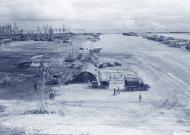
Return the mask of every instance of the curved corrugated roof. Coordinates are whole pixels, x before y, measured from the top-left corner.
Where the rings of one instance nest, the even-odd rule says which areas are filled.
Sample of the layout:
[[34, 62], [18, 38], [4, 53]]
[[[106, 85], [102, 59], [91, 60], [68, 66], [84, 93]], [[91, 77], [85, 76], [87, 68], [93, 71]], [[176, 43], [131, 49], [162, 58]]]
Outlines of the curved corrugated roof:
[[83, 72], [88, 72], [96, 76], [97, 76], [98, 72], [97, 74], [98, 70], [97, 72], [97, 66], [96, 68], [93, 64], [89, 63], [83, 63], [78, 73], [78, 75]]
[[98, 81], [99, 77], [98, 79], [98, 74], [97, 69], [93, 64], [89, 63], [83, 63], [78, 72], [76, 75], [76, 79], [81, 82], [94, 81]]

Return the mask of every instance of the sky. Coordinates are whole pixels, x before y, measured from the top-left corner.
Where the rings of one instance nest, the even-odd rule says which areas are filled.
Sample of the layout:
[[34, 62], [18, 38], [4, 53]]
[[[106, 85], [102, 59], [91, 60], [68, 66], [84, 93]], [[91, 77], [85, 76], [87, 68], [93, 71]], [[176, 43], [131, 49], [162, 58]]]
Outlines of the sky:
[[55, 27], [59, 27], [63, 25], [63, 24], [72, 29], [84, 29], [87, 31], [96, 31], [111, 30], [115, 31], [119, 30], [124, 31], [190, 31], [190, 0], [0, 0], [0, 23], [12, 23], [16, 22], [20, 25], [25, 28], [30, 29], [36, 28], [37, 25], [50, 24]]

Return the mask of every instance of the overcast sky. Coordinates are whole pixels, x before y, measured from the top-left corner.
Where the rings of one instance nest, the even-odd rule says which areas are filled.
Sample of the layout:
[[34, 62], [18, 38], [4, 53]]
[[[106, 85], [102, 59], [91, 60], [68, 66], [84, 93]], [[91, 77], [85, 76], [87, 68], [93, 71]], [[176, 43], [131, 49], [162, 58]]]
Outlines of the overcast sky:
[[19, 22], [25, 27], [29, 28], [34, 27], [39, 24], [47, 23], [51, 24], [55, 26], [65, 24], [69, 27], [78, 29], [83, 28], [89, 31], [96, 31], [104, 29], [120, 29], [128, 31], [190, 31], [190, 0], [0, 0], [0, 22], [4, 23], [9, 22]]

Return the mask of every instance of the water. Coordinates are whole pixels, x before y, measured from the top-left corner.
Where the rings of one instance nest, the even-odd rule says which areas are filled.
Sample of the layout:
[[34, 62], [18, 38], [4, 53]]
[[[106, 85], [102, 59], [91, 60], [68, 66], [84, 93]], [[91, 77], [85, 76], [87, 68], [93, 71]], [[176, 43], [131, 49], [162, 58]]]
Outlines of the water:
[[157, 34], [160, 35], [168, 37], [173, 37], [179, 39], [181, 39], [190, 40], [190, 34], [188, 33], [171, 33], [167, 34]]

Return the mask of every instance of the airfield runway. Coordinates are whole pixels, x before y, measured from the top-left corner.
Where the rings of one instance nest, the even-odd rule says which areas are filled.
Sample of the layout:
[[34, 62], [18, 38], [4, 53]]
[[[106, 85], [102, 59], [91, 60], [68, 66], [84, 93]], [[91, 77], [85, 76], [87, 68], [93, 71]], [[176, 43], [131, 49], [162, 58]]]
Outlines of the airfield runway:
[[[121, 92], [121, 94], [117, 96], [113, 96], [113, 90], [111, 89], [105, 90], [88, 88], [88, 84], [75, 84], [64, 86], [57, 86], [53, 88], [58, 92], [54, 102], [48, 101], [47, 108], [52, 111], [55, 111], [56, 113], [44, 115], [38, 115], [26, 113], [28, 111], [36, 108], [38, 103], [34, 100], [30, 101], [22, 99], [0, 99], [0, 105], [7, 107], [4, 111], [0, 112], [0, 124], [6, 127], [16, 128], [24, 130], [28, 133], [53, 134], [94, 135], [103, 135], [107, 134], [112, 135], [152, 135], [186, 135], [190, 134], [190, 62], [190, 52], [183, 49], [175, 48], [170, 48], [161, 44], [138, 37], [126, 37], [116, 34], [101, 35], [101, 40], [95, 43], [85, 42], [78, 45], [81, 47], [103, 47], [101, 54], [120, 61], [123, 65], [119, 70], [133, 70], [147, 83], [151, 86], [150, 90], [145, 92]], [[138, 104], [138, 95], [142, 93], [142, 102]]]

